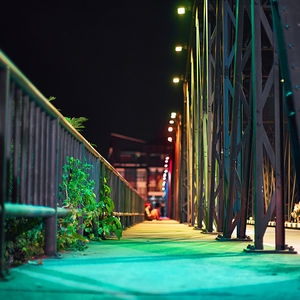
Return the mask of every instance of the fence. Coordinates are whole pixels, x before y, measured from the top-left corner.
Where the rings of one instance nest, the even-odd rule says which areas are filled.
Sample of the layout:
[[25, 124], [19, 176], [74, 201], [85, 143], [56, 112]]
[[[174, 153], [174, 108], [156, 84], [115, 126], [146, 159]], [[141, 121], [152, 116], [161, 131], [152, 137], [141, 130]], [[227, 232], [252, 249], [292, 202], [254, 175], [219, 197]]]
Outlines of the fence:
[[109, 184], [112, 190], [111, 196], [115, 206], [115, 215], [120, 217], [124, 227], [132, 225], [143, 220], [143, 200], [137, 193], [126, 181], [69, 123], [0, 50], [0, 155], [1, 159], [0, 186], [0, 277], [5, 275], [5, 267], [4, 254], [5, 248], [4, 223], [6, 217], [43, 217], [45, 221], [45, 254], [51, 256], [56, 254], [56, 238], [57, 216], [66, 214], [67, 210], [62, 207], [62, 201], [58, 199], [58, 189], [62, 179], [62, 168], [66, 161], [67, 156], [77, 158], [92, 165], [89, 177], [95, 181], [95, 188], [96, 200], [99, 200], [100, 187], [104, 177], [109, 178]]

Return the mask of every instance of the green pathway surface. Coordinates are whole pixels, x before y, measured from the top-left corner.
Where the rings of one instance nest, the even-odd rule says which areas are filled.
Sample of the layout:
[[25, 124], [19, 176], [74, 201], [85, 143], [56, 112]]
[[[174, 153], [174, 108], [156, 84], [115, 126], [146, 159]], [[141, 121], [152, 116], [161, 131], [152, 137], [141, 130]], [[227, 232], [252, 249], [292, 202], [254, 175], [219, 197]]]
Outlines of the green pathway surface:
[[27, 264], [11, 270], [11, 280], [4, 282], [0, 282], [0, 300], [27, 299], [73, 299], [225, 299], [300, 299], [300, 255], [272, 254], [253, 254], [242, 252], [248, 243], [236, 242], [215, 242], [215, 235], [205, 235], [184, 224], [166, 220], [162, 221], [145, 222], [132, 227], [126, 230], [121, 241], [115, 240], [109, 240], [91, 244], [89, 248], [82, 252], [75, 252], [65, 253], [63, 259], [44, 259], [42, 265], [31, 265]]

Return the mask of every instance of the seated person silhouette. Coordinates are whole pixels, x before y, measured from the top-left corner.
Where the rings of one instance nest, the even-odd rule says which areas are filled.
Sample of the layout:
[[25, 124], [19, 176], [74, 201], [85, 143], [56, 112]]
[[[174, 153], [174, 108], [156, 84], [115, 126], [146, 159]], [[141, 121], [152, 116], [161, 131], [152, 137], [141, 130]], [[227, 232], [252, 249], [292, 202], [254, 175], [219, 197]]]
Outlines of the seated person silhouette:
[[155, 204], [155, 208], [151, 211], [152, 218], [155, 219], [159, 220], [160, 218], [160, 205], [157, 201]]
[[153, 208], [152, 210], [151, 203], [145, 203], [145, 211], [144, 216], [145, 214], [145, 220], [151, 220], [155, 219], [159, 220], [160, 216], [160, 210], [159, 212], [160, 204], [156, 202], [154, 210]]

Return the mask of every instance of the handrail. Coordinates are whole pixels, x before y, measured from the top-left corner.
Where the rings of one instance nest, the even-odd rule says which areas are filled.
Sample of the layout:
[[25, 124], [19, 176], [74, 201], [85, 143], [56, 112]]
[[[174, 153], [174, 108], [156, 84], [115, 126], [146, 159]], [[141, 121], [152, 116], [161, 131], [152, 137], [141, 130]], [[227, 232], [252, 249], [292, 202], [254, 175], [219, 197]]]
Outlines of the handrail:
[[85, 161], [93, 167], [88, 171], [95, 184], [94, 191], [96, 195], [96, 201], [100, 200], [101, 194], [102, 177], [109, 177], [112, 192], [111, 197], [115, 205], [114, 215], [120, 217], [125, 228], [143, 220], [143, 199], [138, 193], [114, 167], [92, 147], [92, 146], [64, 117], [12, 62], [0, 49], [0, 184], [0, 278], [5, 276], [4, 250], [4, 221], [6, 217], [43, 217], [45, 222], [45, 244], [44, 248], [45, 254], [51, 256], [56, 254], [56, 237], [57, 217], [65, 217], [71, 210], [62, 207], [62, 200], [58, 197], [59, 185], [62, 181], [63, 167], [69, 157]]
[[60, 124], [67, 130], [75, 137], [84, 144], [84, 145], [91, 153], [97, 157], [116, 175], [131, 189], [138, 193], [129, 183], [109, 162], [88, 142], [65, 118], [55, 107], [34, 85], [20, 70], [4, 53], [0, 48], [0, 66], [8, 68], [10, 71], [14, 80], [16, 80], [19, 85], [23, 87], [34, 97], [38, 104], [42, 106], [46, 111], [59, 120]]

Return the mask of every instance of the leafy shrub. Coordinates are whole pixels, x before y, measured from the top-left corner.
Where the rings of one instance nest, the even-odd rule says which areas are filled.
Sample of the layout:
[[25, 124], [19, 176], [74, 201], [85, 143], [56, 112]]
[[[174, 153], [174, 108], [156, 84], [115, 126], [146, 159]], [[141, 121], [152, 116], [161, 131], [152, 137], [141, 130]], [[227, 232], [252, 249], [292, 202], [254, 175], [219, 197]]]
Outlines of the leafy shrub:
[[[69, 236], [76, 236], [77, 227], [83, 229], [83, 234], [92, 240], [97, 240], [101, 238], [107, 238], [114, 234], [120, 239], [122, 235], [122, 226], [118, 218], [113, 216], [114, 204], [110, 196], [111, 189], [107, 184], [107, 179], [103, 178], [102, 190], [100, 192], [100, 198], [98, 202], [96, 200], [96, 196], [94, 190], [95, 182], [89, 178], [90, 165], [72, 157], [67, 157], [67, 161], [63, 168], [63, 181], [60, 187], [61, 191], [60, 196], [64, 203], [65, 207], [69, 208], [73, 211], [66, 222], [68, 227], [61, 226], [61, 228], [67, 232]], [[85, 239], [82, 236], [81, 241]]]
[[43, 223], [41, 218], [10, 218], [5, 220], [5, 236], [6, 242], [5, 259], [9, 265], [14, 266], [19, 265], [31, 257], [40, 255], [44, 253], [43, 246], [44, 248], [44, 228]]
[[[81, 162], [77, 159], [67, 157], [67, 162], [63, 169], [63, 179], [60, 188], [60, 197], [66, 207], [71, 209], [71, 213], [67, 217], [58, 219], [57, 238], [57, 247], [58, 251], [67, 250], [82, 250], [86, 248], [88, 239], [95, 240], [105, 239], [111, 237], [114, 233], [119, 240], [122, 235], [122, 226], [118, 218], [113, 216], [114, 204], [110, 196], [111, 190], [107, 183], [107, 179], [103, 178], [102, 186], [99, 202], [96, 202], [96, 196], [94, 193], [95, 182], [89, 178], [89, 171], [91, 165]], [[44, 240], [45, 234], [43, 218], [9, 218], [5, 220], [5, 235], [6, 243], [5, 260], [11, 266], [15, 266], [23, 263], [30, 258], [44, 254]], [[77, 233], [79, 227], [83, 234]]]

